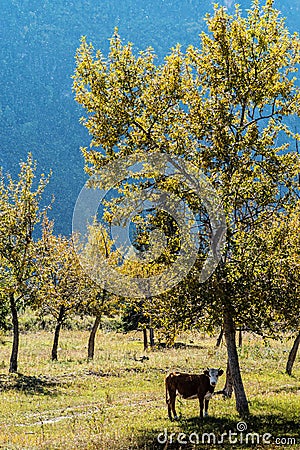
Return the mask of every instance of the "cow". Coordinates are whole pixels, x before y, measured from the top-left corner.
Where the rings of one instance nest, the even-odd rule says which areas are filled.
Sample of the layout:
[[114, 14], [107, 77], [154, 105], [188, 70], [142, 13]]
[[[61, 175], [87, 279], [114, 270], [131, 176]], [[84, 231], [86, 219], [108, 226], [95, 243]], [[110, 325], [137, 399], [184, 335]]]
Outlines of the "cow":
[[203, 419], [203, 408], [204, 410], [204, 417], [208, 416], [208, 405], [209, 401], [212, 396], [218, 380], [218, 377], [224, 373], [222, 369], [209, 368], [201, 374], [192, 374], [176, 372], [171, 373], [167, 376], [165, 381], [166, 391], [166, 402], [168, 406], [168, 414], [171, 421], [173, 412], [174, 420], [178, 419], [175, 407], [176, 395], [177, 393], [185, 399], [199, 399], [200, 414], [200, 418]]

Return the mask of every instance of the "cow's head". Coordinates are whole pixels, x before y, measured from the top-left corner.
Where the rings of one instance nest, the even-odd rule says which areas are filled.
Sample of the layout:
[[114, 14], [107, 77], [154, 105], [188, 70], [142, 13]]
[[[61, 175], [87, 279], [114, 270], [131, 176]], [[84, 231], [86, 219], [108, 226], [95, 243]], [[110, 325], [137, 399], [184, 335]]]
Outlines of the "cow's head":
[[210, 385], [214, 387], [216, 386], [218, 379], [218, 377], [222, 375], [223, 374], [223, 370], [222, 369], [208, 368], [206, 369], [208, 370], [204, 370], [204, 374], [208, 376], [210, 380]]

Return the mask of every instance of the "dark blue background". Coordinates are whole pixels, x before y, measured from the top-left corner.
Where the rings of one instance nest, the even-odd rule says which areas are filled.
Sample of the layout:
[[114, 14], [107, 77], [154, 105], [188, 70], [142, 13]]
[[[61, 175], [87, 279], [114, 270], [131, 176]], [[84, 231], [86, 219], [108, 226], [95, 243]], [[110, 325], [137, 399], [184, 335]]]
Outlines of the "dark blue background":
[[[38, 162], [38, 171], [47, 173], [52, 167], [53, 175], [47, 190], [48, 200], [54, 193], [55, 197], [52, 214], [56, 221], [55, 229], [57, 233], [67, 234], [71, 232], [72, 213], [77, 196], [86, 178], [83, 168], [84, 163], [79, 146], [89, 146], [90, 138], [79, 121], [82, 112], [73, 99], [71, 76], [74, 70], [74, 55], [83, 34], [106, 54], [108, 50], [108, 39], [112, 36], [115, 25], [119, 27], [119, 32], [123, 40], [133, 42], [137, 51], [152, 46], [161, 61], [170, 48], [179, 42], [185, 47], [190, 44], [197, 45], [199, 32], [204, 28], [203, 18], [207, 12], [212, 12], [212, 1], [208, 0], [107, 0], [76, 0], [72, 1], [26, 0], [1, 0], [0, 27], [1, 76], [0, 109], [1, 128], [0, 143], [0, 164], [6, 172], [17, 173], [19, 159], [26, 159], [27, 152], [31, 151]], [[299, 0], [278, 1], [274, 4], [287, 18], [287, 25], [291, 31], [300, 31], [300, 9]], [[227, 5], [229, 11], [233, 11], [234, 4], [233, 0], [225, 0], [218, 3]], [[250, 0], [239, 2], [244, 9], [250, 7]]]

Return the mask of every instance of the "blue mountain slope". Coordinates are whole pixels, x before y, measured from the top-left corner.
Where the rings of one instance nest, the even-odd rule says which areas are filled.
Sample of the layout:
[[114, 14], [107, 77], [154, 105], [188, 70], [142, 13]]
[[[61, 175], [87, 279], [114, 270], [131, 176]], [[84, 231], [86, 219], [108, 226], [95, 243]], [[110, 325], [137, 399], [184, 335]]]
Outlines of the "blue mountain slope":
[[[190, 44], [198, 44], [198, 33], [204, 28], [203, 16], [212, 10], [212, 0], [117, 0], [84, 0], [68, 1], [58, 0], [54, 2], [47, 0], [2, 0], [0, 22], [0, 55], [1, 59], [0, 72], [1, 76], [0, 109], [1, 126], [0, 133], [0, 164], [5, 170], [15, 174], [18, 169], [18, 162], [21, 158], [25, 159], [28, 151], [32, 152], [40, 171], [48, 172], [52, 167], [53, 173], [50, 185], [47, 189], [49, 199], [53, 192], [56, 198], [53, 208], [52, 214], [56, 221], [55, 229], [57, 233], [68, 234], [71, 230], [72, 213], [77, 196], [86, 178], [83, 169], [83, 162], [79, 147], [89, 145], [90, 138], [78, 121], [82, 112], [73, 99], [71, 76], [74, 70], [74, 55], [82, 35], [86, 35], [91, 41], [105, 53], [108, 49], [108, 40], [117, 25], [124, 41], [132, 41], [138, 51], [152, 45], [160, 60], [178, 41], [185, 47]], [[275, 5], [287, 18], [287, 25], [291, 31], [300, 31], [300, 9], [299, 0], [280, 1], [276, 0]], [[219, 1], [229, 9], [233, 10], [235, 3], [231, 0]], [[238, 2], [245, 8], [250, 7], [250, 0]]]

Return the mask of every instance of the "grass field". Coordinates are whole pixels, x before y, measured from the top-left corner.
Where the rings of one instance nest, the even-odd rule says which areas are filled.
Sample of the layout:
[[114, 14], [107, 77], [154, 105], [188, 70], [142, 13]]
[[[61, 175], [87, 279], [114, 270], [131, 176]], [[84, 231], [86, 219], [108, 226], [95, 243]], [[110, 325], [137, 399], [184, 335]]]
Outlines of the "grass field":
[[[0, 449], [79, 449], [115, 449], [236, 448], [248, 448], [253, 438], [255, 443], [251, 448], [287, 448], [300, 449], [299, 423], [300, 413], [299, 358], [295, 366], [293, 377], [287, 376], [284, 371], [288, 351], [291, 344], [271, 341], [265, 343], [259, 338], [249, 335], [245, 336], [243, 346], [239, 351], [245, 386], [250, 404], [251, 416], [241, 424], [235, 409], [234, 398], [227, 400], [218, 395], [211, 400], [209, 410], [210, 416], [201, 423], [198, 418], [198, 401], [177, 401], [181, 419], [177, 422], [169, 422], [165, 402], [164, 379], [168, 371], [175, 370], [198, 372], [209, 365], [226, 368], [226, 350], [224, 344], [216, 350], [215, 339], [199, 333], [181, 335], [177, 340], [177, 349], [158, 349], [148, 353], [149, 360], [139, 361], [142, 351], [141, 333], [136, 332], [127, 334], [100, 331], [97, 340], [95, 360], [89, 363], [86, 359], [87, 332], [62, 330], [60, 344], [59, 361], [54, 363], [50, 359], [52, 336], [49, 332], [26, 333], [21, 336], [18, 374], [8, 374], [8, 363], [11, 347], [11, 336], [5, 336], [0, 346], [0, 386], [1, 390], [0, 433]], [[223, 444], [213, 444], [213, 435], [220, 441], [226, 431]], [[297, 443], [289, 446], [289, 438], [296, 438]], [[218, 383], [221, 389], [225, 380], [223, 375]], [[229, 442], [229, 433], [237, 433], [237, 426], [241, 431], [236, 435], [232, 434]], [[259, 433], [259, 443], [258, 438], [246, 433]], [[265, 436], [265, 445], [261, 440], [264, 433], [271, 434]], [[202, 433], [213, 433], [210, 437]], [[242, 442], [234, 444], [235, 439]]]

